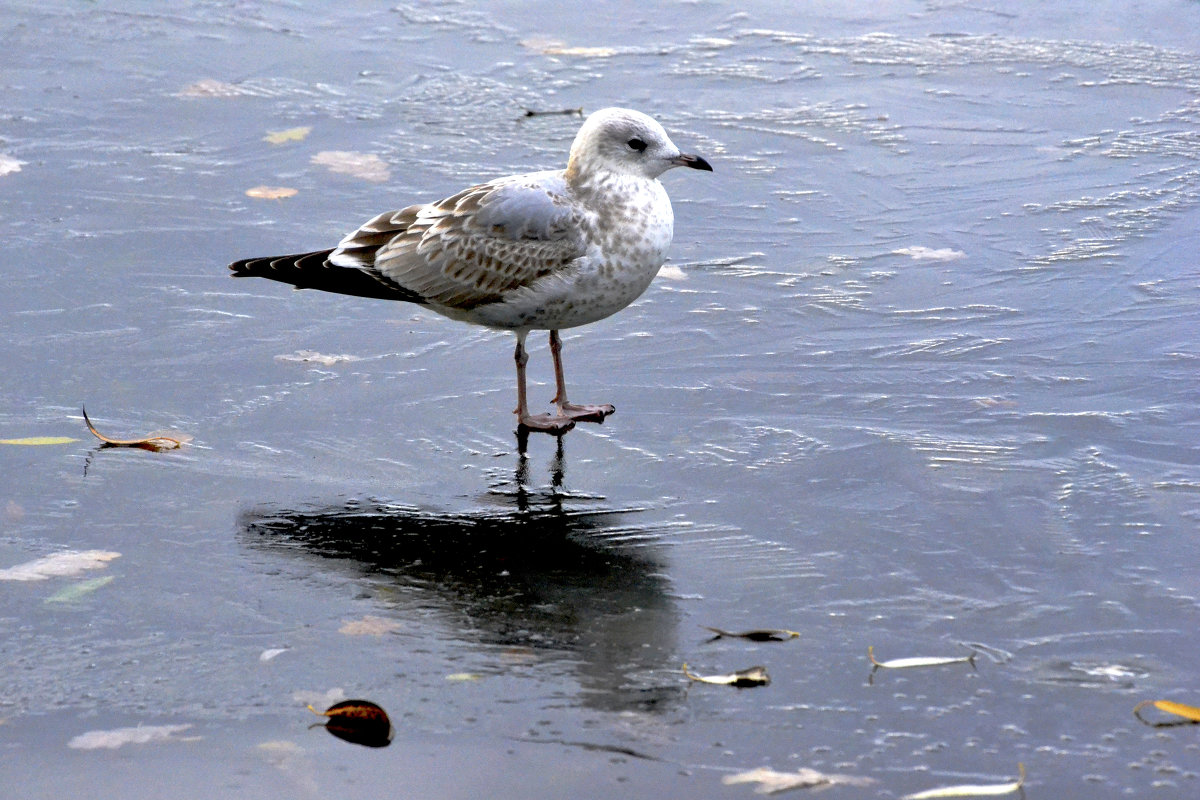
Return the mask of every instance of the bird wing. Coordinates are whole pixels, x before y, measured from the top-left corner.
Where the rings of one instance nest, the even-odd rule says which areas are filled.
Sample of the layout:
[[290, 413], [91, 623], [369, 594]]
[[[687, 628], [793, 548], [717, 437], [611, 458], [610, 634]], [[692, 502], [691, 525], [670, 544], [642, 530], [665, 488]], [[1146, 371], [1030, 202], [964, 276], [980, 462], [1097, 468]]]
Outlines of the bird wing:
[[453, 308], [468, 309], [504, 298], [504, 294], [565, 270], [586, 251], [587, 213], [571, 201], [560, 173], [550, 172], [503, 179], [469, 188], [437, 203], [418, 205], [379, 215], [345, 238], [328, 259], [333, 265], [363, 269], [430, 302]]

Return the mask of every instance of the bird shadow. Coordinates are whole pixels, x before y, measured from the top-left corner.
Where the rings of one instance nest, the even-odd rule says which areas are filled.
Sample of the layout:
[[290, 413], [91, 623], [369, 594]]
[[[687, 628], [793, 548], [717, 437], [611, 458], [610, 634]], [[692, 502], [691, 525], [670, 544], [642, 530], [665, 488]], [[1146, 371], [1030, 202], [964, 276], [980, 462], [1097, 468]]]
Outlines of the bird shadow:
[[[528, 649], [542, 659], [563, 661], [577, 677], [582, 705], [609, 710], [655, 710], [671, 705], [683, 695], [673, 678], [679, 613], [664, 573], [663, 540], [672, 524], [647, 520], [648, 508], [610, 506], [604, 498], [565, 490], [566, 462], [561, 441], [549, 467], [549, 485], [531, 486], [529, 458], [520, 455], [511, 481], [498, 483], [468, 509], [445, 511], [380, 500], [349, 500], [326, 506], [283, 508], [263, 504], [240, 514], [238, 539], [246, 548], [290, 559], [304, 559], [315, 569], [338, 572], [362, 580], [364, 593], [377, 599], [380, 614], [404, 614], [410, 604], [434, 610], [431, 635], [466, 642], [473, 646]], [[379, 591], [380, 581], [403, 591]]]

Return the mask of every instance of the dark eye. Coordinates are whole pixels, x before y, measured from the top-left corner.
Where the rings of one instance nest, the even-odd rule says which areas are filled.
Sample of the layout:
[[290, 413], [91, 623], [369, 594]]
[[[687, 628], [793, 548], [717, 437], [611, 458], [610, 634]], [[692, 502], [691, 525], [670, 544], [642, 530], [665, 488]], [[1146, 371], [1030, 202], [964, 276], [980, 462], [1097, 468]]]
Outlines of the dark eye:
[[638, 152], [644, 151], [647, 147], [646, 142], [638, 138], [632, 138], [627, 143], [630, 148]]

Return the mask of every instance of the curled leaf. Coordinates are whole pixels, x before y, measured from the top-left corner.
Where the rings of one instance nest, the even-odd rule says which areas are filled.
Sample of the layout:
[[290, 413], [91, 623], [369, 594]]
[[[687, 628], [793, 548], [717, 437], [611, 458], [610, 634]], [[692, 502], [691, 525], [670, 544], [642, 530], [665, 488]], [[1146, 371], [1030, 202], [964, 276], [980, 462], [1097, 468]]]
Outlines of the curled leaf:
[[712, 684], [727, 685], [742, 688], [768, 685], [770, 681], [766, 668], [762, 666], [755, 666], [729, 674], [704, 676], [691, 673], [686, 662], [682, 668], [684, 675], [693, 681]]
[[1019, 776], [1016, 781], [998, 784], [972, 785], [968, 784], [942, 787], [906, 795], [900, 800], [933, 800], [937, 798], [992, 796], [1003, 795], [1021, 791], [1025, 782], [1026, 774], [1024, 764], [1018, 763], [1018, 770]]
[[866, 786], [873, 784], [875, 779], [854, 776], [822, 773], [812, 768], [802, 768], [794, 772], [779, 772], [766, 767], [760, 767], [755, 769], [722, 777], [722, 783], [729, 785], [740, 783], [754, 782], [760, 784], [755, 791], [760, 794], [773, 794], [800, 788], [809, 788], [822, 789], [837, 785]]
[[302, 126], [279, 131], [271, 131], [264, 137], [264, 141], [276, 145], [285, 143], [291, 141], [301, 141], [305, 139], [312, 130], [312, 126]]
[[972, 652], [969, 656], [957, 657], [914, 657], [894, 659], [881, 662], [876, 659], [873, 652], [873, 646], [868, 646], [868, 657], [874, 668], [898, 669], [922, 667], [942, 666], [952, 664], [967, 663], [974, 667], [974, 663], [977, 653]]
[[723, 638], [740, 638], [758, 642], [775, 641], [784, 641], [799, 637], [799, 633], [794, 631], [778, 629], [757, 629], [740, 632], [732, 632], [709, 626], [701, 626], [715, 634], [712, 640]]
[[288, 187], [275, 187], [260, 185], [246, 190], [245, 194], [250, 197], [258, 199], [278, 200], [294, 196], [299, 193], [297, 189]]
[[349, 742], [369, 747], [384, 747], [391, 743], [394, 732], [387, 714], [379, 705], [366, 700], [352, 699], [335, 703], [323, 712], [318, 711], [310, 704], [307, 708], [314, 713], [329, 718], [324, 726], [328, 732], [337, 737]]
[[85, 407], [82, 411], [87, 429], [106, 446], [117, 447], [135, 447], [156, 452], [180, 448], [185, 441], [191, 440], [189, 436], [174, 433], [170, 436], [156, 433], [140, 439], [124, 440], [113, 439], [97, 431], [88, 417]]
[[[1142, 723], [1155, 727], [1168, 727], [1177, 725], [1192, 724], [1200, 722], [1200, 708], [1176, 702], [1163, 700], [1144, 701], [1137, 704], [1132, 712]], [[1153, 706], [1163, 712], [1183, 718], [1182, 720], [1174, 720], [1159, 722], [1154, 722], [1142, 717], [1141, 710], [1148, 706]]]

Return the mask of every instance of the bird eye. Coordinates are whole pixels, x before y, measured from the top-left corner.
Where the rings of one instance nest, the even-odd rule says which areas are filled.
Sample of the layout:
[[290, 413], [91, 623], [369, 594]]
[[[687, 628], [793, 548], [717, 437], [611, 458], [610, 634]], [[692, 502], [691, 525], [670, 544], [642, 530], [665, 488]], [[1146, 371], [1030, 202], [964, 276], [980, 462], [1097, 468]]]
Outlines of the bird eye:
[[638, 138], [632, 138], [626, 144], [633, 150], [640, 152], [644, 151], [647, 147], [646, 142]]

